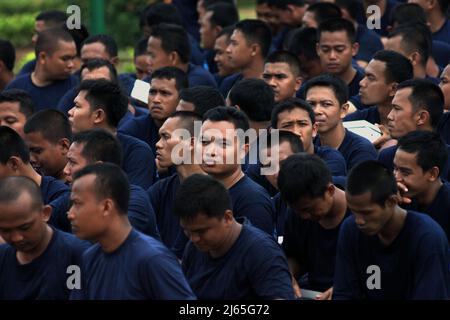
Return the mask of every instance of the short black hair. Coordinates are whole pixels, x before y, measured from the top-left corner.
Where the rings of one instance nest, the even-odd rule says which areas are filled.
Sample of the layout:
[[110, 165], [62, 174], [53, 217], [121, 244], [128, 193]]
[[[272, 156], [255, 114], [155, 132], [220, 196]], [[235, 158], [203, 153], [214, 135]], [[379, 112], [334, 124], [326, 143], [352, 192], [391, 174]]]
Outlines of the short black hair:
[[233, 107], [220, 106], [207, 111], [203, 116], [202, 122], [204, 122], [208, 120], [214, 122], [225, 121], [233, 123], [235, 129], [240, 129], [245, 132], [249, 129], [249, 125], [248, 118], [245, 113]]
[[117, 43], [113, 37], [109, 35], [105, 34], [98, 34], [90, 36], [83, 42], [82, 46], [94, 43], [102, 43], [105, 48], [106, 53], [112, 58], [117, 57], [118, 55], [118, 48]]
[[201, 117], [198, 113], [190, 111], [176, 111], [176, 112], [172, 114], [169, 118], [178, 118], [177, 129], [184, 129], [188, 130], [192, 138], [193, 136], [194, 138], [195, 130], [195, 121], [201, 121]]
[[288, 7], [288, 5], [293, 5], [302, 7], [308, 4], [308, 1], [304, 0], [268, 0], [268, 2], [269, 6], [270, 6], [282, 9], [287, 9]]
[[345, 9], [349, 14], [352, 20], [357, 20], [357, 18], [361, 8], [361, 2], [358, 0], [335, 0], [335, 4], [339, 7]]
[[27, 120], [34, 112], [35, 107], [33, 101], [31, 97], [27, 91], [20, 89], [8, 89], [0, 92], [0, 104], [4, 102], [10, 102], [14, 103], [15, 102], [19, 103], [19, 111], [26, 116]]
[[296, 55], [297, 57], [302, 56], [306, 58], [304, 59], [311, 60], [320, 60], [316, 50], [316, 44], [318, 41], [317, 29], [313, 28], [299, 28], [294, 31], [290, 40], [287, 45], [288, 51]]
[[419, 22], [413, 23], [406, 23], [401, 25], [388, 35], [388, 39], [395, 37], [400, 36], [401, 40], [400, 44], [407, 54], [410, 54], [416, 51], [420, 54], [421, 58], [422, 58], [420, 62], [423, 66], [425, 66], [431, 53], [432, 47], [432, 37], [430, 29], [424, 24]]
[[234, 4], [220, 2], [213, 5], [207, 7], [207, 11], [211, 11], [212, 13], [210, 20], [211, 26], [216, 26], [225, 27], [233, 25], [239, 21], [239, 14], [237, 9]]
[[[294, 154], [295, 153], [299, 153], [304, 151], [303, 143], [302, 142], [301, 138], [297, 135], [289, 131], [283, 130], [279, 130], [275, 129], [271, 131], [271, 132], [267, 137], [267, 147], [270, 148], [276, 145], [279, 145], [285, 142], [288, 142]], [[278, 131], [278, 136], [274, 134], [275, 130], [277, 131]]]
[[385, 201], [391, 196], [397, 194], [397, 185], [396, 180], [391, 170], [390, 170], [383, 164], [374, 160], [368, 160], [358, 164], [351, 169], [347, 177], [346, 189], [346, 193], [355, 196], [361, 195], [367, 192], [371, 192], [371, 201], [379, 205], [384, 208], [385, 206]]
[[71, 126], [67, 116], [59, 110], [51, 109], [44, 109], [32, 115], [27, 121], [24, 127], [24, 133], [27, 134], [37, 132], [41, 133], [42, 137], [46, 140], [52, 142], [50, 143], [56, 144], [60, 140], [65, 138], [71, 141], [72, 137]]
[[427, 171], [434, 167], [438, 167], [441, 173], [446, 164], [448, 159], [448, 152], [447, 147], [441, 136], [435, 132], [416, 130], [418, 131], [413, 131], [398, 139], [398, 149], [409, 153], [417, 153], [417, 164], [421, 167], [423, 171]]
[[3, 61], [3, 62], [5, 66], [9, 71], [13, 71], [14, 68], [16, 55], [14, 46], [12, 44], [9, 40], [1, 39], [0, 40], [0, 60]]
[[408, 99], [412, 105], [415, 111], [417, 111], [422, 108], [428, 111], [430, 115], [430, 120], [432, 128], [436, 128], [442, 116], [444, 108], [444, 97], [443, 93], [440, 89], [439, 86], [428, 80], [424, 79], [417, 79], [413, 79], [407, 80], [401, 83], [397, 87], [397, 91], [401, 89], [407, 88], [411, 88], [412, 91]]
[[316, 155], [311, 155], [304, 153], [291, 155], [281, 163], [280, 169], [277, 182], [282, 198], [287, 204], [293, 204], [303, 197], [309, 197], [312, 199], [323, 197], [330, 183], [332, 183], [332, 179], [331, 172], [323, 160]]
[[83, 177], [89, 175], [95, 175], [95, 180], [93, 190], [97, 199], [111, 198], [115, 203], [121, 215], [127, 215], [130, 195], [130, 187], [128, 179], [126, 175], [119, 166], [111, 163], [95, 163], [87, 166], [74, 174], [74, 182]]
[[117, 71], [114, 65], [109, 61], [108, 60], [95, 58], [88, 61], [80, 67], [80, 77], [84, 69], [88, 69], [86, 70], [91, 71], [104, 67], [108, 68], [111, 80], [110, 81], [117, 84], [118, 82], [118, 78]]
[[113, 163], [119, 166], [122, 166], [123, 158], [123, 154], [121, 145], [118, 139], [114, 135], [103, 129], [99, 128], [85, 131], [75, 134], [73, 138], [73, 143], [84, 144], [81, 154], [89, 163], [94, 163], [98, 161]]
[[265, 64], [270, 63], [286, 63], [289, 67], [294, 76], [295, 77], [299, 77], [300, 73], [300, 64], [299, 60], [296, 55], [288, 51], [282, 50], [278, 50], [280, 51], [275, 51], [269, 54], [265, 61]]
[[75, 42], [76, 45], [77, 55], [79, 58], [81, 55], [81, 50], [83, 43], [89, 36], [89, 32], [86, 26], [82, 24], [81, 23], [80, 28], [69, 29], [65, 24], [63, 27], [68, 33], [70, 33]]
[[91, 110], [93, 111], [99, 108], [103, 109], [106, 115], [106, 122], [111, 126], [115, 128], [117, 127], [119, 122], [126, 113], [128, 109], [128, 98], [119, 85], [110, 81], [103, 79], [98, 79], [96, 80], [85, 80], [80, 84], [79, 91], [86, 91], [85, 99], [89, 102]]
[[7, 203], [16, 202], [19, 197], [24, 193], [28, 193], [31, 199], [31, 208], [27, 208], [25, 209], [38, 210], [43, 207], [42, 193], [39, 186], [30, 178], [23, 176], [12, 176], [0, 179], [0, 203]]
[[55, 27], [56, 28], [47, 29], [39, 33], [39, 36], [36, 43], [35, 48], [35, 54], [37, 58], [40, 52], [44, 52], [50, 55], [52, 55], [57, 49], [60, 41], [65, 42], [71, 42], [75, 43], [72, 36], [68, 32], [61, 28]]
[[319, 24], [325, 21], [326, 20], [336, 18], [341, 18], [342, 14], [340, 9], [337, 5], [333, 3], [323, 2], [318, 2], [320, 3], [315, 3], [308, 6], [309, 7], [305, 10], [313, 13], [317, 24]]
[[386, 83], [390, 83], [394, 82], [399, 83], [413, 78], [413, 68], [412, 64], [408, 58], [397, 52], [390, 50], [380, 50], [375, 53], [372, 59], [380, 61], [385, 63], [385, 68], [384, 75], [386, 79]]
[[201, 116], [203, 116], [205, 112], [215, 107], [225, 105], [224, 99], [220, 92], [215, 88], [208, 86], [196, 86], [194, 87], [188, 88], [181, 90], [180, 95], [180, 99], [193, 104], [195, 109], [194, 111]]
[[307, 81], [304, 86], [305, 97], [309, 89], [313, 87], [326, 87], [332, 89], [340, 105], [340, 107], [348, 101], [348, 87], [346, 83], [339, 77], [331, 74], [324, 74], [315, 77]]
[[160, 39], [161, 43], [161, 48], [168, 54], [172, 52], [176, 52], [179, 56], [182, 63], [188, 63], [191, 55], [191, 49], [187, 32], [180, 26], [172, 24], [162, 23], [153, 27], [150, 36]]
[[395, 6], [390, 15], [389, 25], [394, 27], [394, 24], [401, 25], [412, 22], [416, 22], [427, 23], [426, 14], [424, 10], [419, 4], [415, 3], [402, 3], [396, 6]]
[[206, 10], [207, 9], [211, 6], [216, 4], [219, 3], [235, 4], [236, 0], [203, 0], [203, 6]]
[[0, 163], [5, 165], [12, 156], [19, 157], [24, 163], [28, 164], [30, 160], [30, 155], [28, 147], [24, 141], [16, 131], [9, 127], [4, 126], [0, 126]]
[[345, 31], [349, 40], [353, 45], [356, 41], [356, 31], [354, 25], [349, 20], [342, 18], [335, 18], [326, 20], [319, 24], [317, 31], [318, 35], [318, 40], [320, 43], [321, 34], [324, 32], [337, 32], [341, 31]]
[[137, 57], [140, 56], [149, 54], [147, 52], [148, 38], [144, 37], [141, 37], [135, 45], [134, 49], [134, 53], [133, 55], [135, 59]]
[[146, 23], [149, 27], [153, 27], [158, 25], [162, 23], [168, 23], [181, 26], [183, 25], [183, 20], [181, 15], [178, 10], [175, 6], [171, 4], [161, 3], [157, 3], [150, 6], [146, 13]]
[[235, 25], [235, 30], [239, 30], [243, 35], [246, 40], [249, 44], [258, 44], [261, 49], [261, 54], [264, 59], [269, 52], [270, 47], [272, 38], [271, 31], [268, 25], [260, 20], [254, 19], [246, 19], [242, 20]]
[[151, 75], [152, 79], [158, 79], [175, 80], [175, 86], [176, 88], [179, 92], [184, 89], [189, 87], [189, 84], [187, 74], [182, 70], [176, 67], [170, 66], [168, 67], [163, 67], [155, 70]]
[[36, 16], [35, 21], [43, 21], [47, 24], [51, 24], [50, 27], [57, 26], [61, 26], [66, 23], [67, 18], [67, 14], [60, 10], [56, 10], [52, 9], [50, 10], [42, 11]]
[[180, 219], [189, 221], [192, 220], [200, 214], [204, 214], [210, 218], [222, 219], [227, 210], [232, 210], [232, 204], [230, 196], [224, 185], [210, 176], [201, 174], [193, 174], [186, 179], [180, 186], [176, 194], [174, 208], [174, 214]]
[[235, 27], [234, 25], [223, 28], [220, 32], [219, 32], [216, 39], [222, 36], [226, 35], [228, 39], [227, 41], [229, 42], [229, 40], [234, 31]]
[[250, 78], [248, 79], [244, 79], [236, 83], [231, 89], [228, 96], [231, 105], [237, 105], [247, 116], [251, 121], [270, 121], [271, 115], [275, 103], [273, 90], [263, 79]]
[[315, 114], [312, 108], [312, 106], [302, 99], [296, 98], [289, 98], [275, 105], [275, 106], [272, 112], [271, 119], [271, 127], [277, 130], [277, 126], [279, 119], [279, 114], [285, 111], [291, 111], [297, 108], [305, 110], [308, 114], [313, 125], [315, 122]]

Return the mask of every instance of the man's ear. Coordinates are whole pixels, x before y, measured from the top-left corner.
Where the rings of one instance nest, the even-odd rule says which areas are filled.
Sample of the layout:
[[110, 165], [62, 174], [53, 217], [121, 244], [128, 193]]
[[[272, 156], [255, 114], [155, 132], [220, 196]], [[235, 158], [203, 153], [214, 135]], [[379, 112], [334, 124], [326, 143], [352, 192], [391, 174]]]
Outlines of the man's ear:
[[117, 56], [112, 58], [111, 57], [110, 61], [113, 65], [117, 67], [117, 66], [119, 63], [119, 57]]
[[94, 124], [99, 124], [105, 122], [106, 122], [106, 115], [105, 111], [101, 108], [97, 108], [93, 113], [94, 115]]
[[394, 82], [389, 85], [390, 89], [389, 90], [389, 97], [393, 98], [397, 90], [398, 83], [396, 82]]
[[436, 166], [435, 166], [430, 169], [429, 169], [427, 173], [428, 173], [428, 180], [433, 182], [440, 178], [440, 169]]
[[15, 172], [19, 171], [22, 161], [19, 157], [15, 156], [11, 156], [8, 160], [6, 164], [10, 171]]
[[68, 138], [62, 138], [57, 142], [57, 146], [60, 150], [62, 155], [65, 156], [66, 156], [71, 144]]
[[40, 53], [39, 51], [38, 57], [36, 58], [37, 62], [38, 60], [39, 62], [44, 64], [48, 55], [46, 52], [42, 51]]
[[385, 207], [393, 207], [399, 204], [400, 202], [400, 195], [398, 194], [394, 194], [390, 196], [385, 200]]
[[427, 110], [421, 109], [423, 110], [419, 110], [416, 114], [416, 122], [417, 126], [423, 127], [424, 126], [428, 123], [432, 122], [431, 121], [429, 112]]
[[297, 77], [295, 81], [295, 91], [297, 92], [300, 88], [303, 82], [303, 78], [301, 77]]
[[234, 216], [232, 210], [226, 210], [224, 216], [224, 220], [225, 220], [227, 224], [231, 224], [234, 220]]
[[250, 45], [251, 51], [251, 55], [252, 57], [256, 57], [258, 54], [259, 53], [261, 52], [261, 48], [259, 44], [255, 43], [254, 43]]
[[42, 217], [43, 221], [48, 222], [51, 216], [53, 208], [49, 205], [44, 205], [42, 209]]
[[177, 65], [180, 61], [179, 54], [175, 51], [173, 51], [169, 53], [169, 59], [171, 63], [172, 67], [173, 66]]
[[319, 124], [315, 123], [312, 126], [312, 138], [315, 138], [317, 136], [318, 132], [318, 125]]
[[356, 43], [352, 44], [351, 49], [352, 47], [352, 55], [353, 57], [356, 56], [359, 50], [359, 44], [358, 42], [354, 42]]
[[340, 118], [343, 119], [347, 114], [350, 106], [348, 102], [347, 102], [343, 104], [341, 108], [340, 114]]

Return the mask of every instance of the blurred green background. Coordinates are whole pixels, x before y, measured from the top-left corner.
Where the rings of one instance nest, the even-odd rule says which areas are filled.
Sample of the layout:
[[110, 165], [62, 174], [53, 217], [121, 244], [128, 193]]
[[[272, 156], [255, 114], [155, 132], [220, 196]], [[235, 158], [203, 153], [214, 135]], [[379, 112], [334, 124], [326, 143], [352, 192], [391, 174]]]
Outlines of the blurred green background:
[[[81, 9], [81, 22], [89, 28], [90, 20], [90, 0], [80, 0], [76, 1], [64, 0], [0, 0], [0, 38], [11, 40], [16, 49], [16, 72], [28, 61], [34, 58], [33, 48], [31, 44], [31, 39], [33, 31], [35, 18], [40, 11], [51, 9], [57, 9], [65, 11], [69, 5], [78, 5]], [[154, 0], [105, 0], [105, 18], [106, 32], [114, 37], [118, 43], [120, 50], [119, 55], [121, 63], [119, 67], [119, 72], [131, 72], [135, 70], [132, 61], [134, 44], [140, 36], [138, 21], [139, 12], [146, 4], [154, 2]], [[237, 0], [239, 10], [241, 19], [250, 18], [255, 18], [255, 0]]]

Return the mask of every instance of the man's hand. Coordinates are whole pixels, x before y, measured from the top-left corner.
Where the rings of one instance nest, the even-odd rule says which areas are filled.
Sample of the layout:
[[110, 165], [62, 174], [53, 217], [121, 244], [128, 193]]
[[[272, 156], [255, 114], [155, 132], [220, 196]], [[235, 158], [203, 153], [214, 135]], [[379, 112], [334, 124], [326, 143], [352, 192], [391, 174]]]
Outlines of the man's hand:
[[385, 143], [392, 139], [389, 131], [385, 126], [380, 124], [376, 124], [382, 133], [382, 134], [378, 139], [373, 142], [374, 147], [377, 149], [381, 149]]
[[330, 287], [330, 288], [321, 294], [320, 294], [316, 296], [316, 300], [331, 300], [333, 291], [333, 287]]
[[293, 288], [294, 290], [294, 294], [296, 298], [300, 298], [302, 297], [301, 290], [294, 276], [292, 275], [291, 274], [291, 279]]
[[408, 192], [408, 188], [402, 183], [401, 182], [397, 182], [398, 191], [397, 193], [399, 200], [399, 204], [408, 204], [412, 202], [411, 198], [404, 196], [403, 194]]

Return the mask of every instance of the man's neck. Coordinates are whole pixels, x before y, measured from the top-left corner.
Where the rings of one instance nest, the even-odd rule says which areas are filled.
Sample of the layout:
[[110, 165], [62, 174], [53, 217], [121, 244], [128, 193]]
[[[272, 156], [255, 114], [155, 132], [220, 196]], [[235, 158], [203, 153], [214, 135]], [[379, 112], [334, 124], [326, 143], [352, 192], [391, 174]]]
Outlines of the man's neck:
[[[249, 124], [251, 129], [256, 130], [257, 134], [257, 138], [262, 132], [260, 131], [264, 130], [268, 130], [267, 129], [270, 125], [270, 121], [255, 121], [249, 120]], [[253, 141], [249, 141], [250, 145]]]
[[42, 176], [37, 173], [31, 165], [32, 164], [24, 164], [20, 171], [20, 176], [24, 176], [29, 178], [35, 182], [38, 186], [41, 186], [42, 180]]
[[187, 178], [192, 175], [195, 174], [202, 174], [206, 175], [206, 173], [202, 170], [200, 166], [196, 164], [184, 164], [176, 166], [176, 170], [181, 181], [182, 182]]
[[407, 214], [407, 211], [403, 209], [398, 206], [396, 206], [390, 220], [386, 223], [382, 229], [378, 234], [379, 239], [385, 246], [389, 246], [397, 237], [404, 226]]
[[14, 79], [14, 74], [11, 72], [5, 72], [1, 74], [0, 79], [0, 91], [4, 90], [7, 85]]
[[431, 11], [427, 15], [427, 20], [430, 24], [430, 29], [432, 33], [434, 33], [440, 30], [443, 26], [446, 23], [447, 19], [442, 13], [439, 9]]
[[346, 131], [341, 121], [336, 127], [329, 131], [325, 133], [320, 133], [319, 136], [322, 145], [328, 146], [334, 149], [338, 149], [342, 143], [345, 137]]
[[312, 140], [308, 148], [304, 150], [307, 152], [307, 153], [313, 155], [311, 154], [315, 154], [314, 145], [314, 144]]
[[344, 191], [336, 187], [335, 188], [335, 192], [333, 196], [333, 204], [330, 211], [325, 218], [321, 219], [319, 223], [323, 228], [328, 229], [332, 229], [336, 227], [341, 223], [344, 218], [347, 211], [347, 207], [345, 195]]
[[380, 121], [382, 125], [387, 125], [388, 121], [387, 117], [390, 112], [392, 109], [392, 99], [389, 99], [389, 100], [377, 105], [376, 105], [378, 112], [380, 116]]
[[227, 189], [229, 189], [242, 179], [245, 176], [240, 166], [239, 164], [239, 166], [232, 174], [225, 177], [219, 176], [215, 176], [215, 178], [221, 182]]
[[157, 128], [157, 129], [161, 128], [161, 127], [165, 120], [161, 120], [163, 121], [157, 119], [153, 119], [153, 121], [155, 125]]
[[244, 79], [251, 78], [261, 78], [264, 70], [264, 64], [263, 60], [259, 57], [255, 57], [252, 61], [250, 65], [246, 67], [241, 70], [241, 73]]
[[35, 259], [42, 255], [47, 248], [50, 242], [53, 235], [53, 230], [50, 226], [46, 225], [44, 234], [43, 238], [37, 247], [31, 252], [25, 252], [17, 251], [16, 253], [16, 257], [18, 261], [21, 265], [27, 264], [31, 262]]
[[226, 237], [222, 242], [222, 246], [218, 249], [209, 251], [209, 254], [214, 258], [218, 258], [224, 256], [231, 248], [237, 240], [242, 230], [242, 225], [238, 223], [238, 222], [234, 220], [232, 225]]
[[417, 64], [413, 69], [414, 77], [417, 78], [421, 79], [425, 79], [427, 75], [426, 72], [426, 68], [423, 66], [419, 64]]
[[174, 66], [182, 70], [187, 74], [188, 74], [189, 66], [189, 64], [187, 63], [180, 63]]
[[423, 206], [427, 206], [431, 204], [435, 199], [439, 191], [443, 184], [441, 180], [439, 179], [438, 179], [428, 186], [423, 193], [416, 196], [416, 200], [419, 205]]
[[351, 65], [350, 68], [349, 68], [341, 74], [337, 75], [348, 85], [351, 83], [357, 72]]
[[49, 85], [53, 83], [53, 80], [49, 79], [45, 74], [45, 73], [40, 67], [36, 66], [35, 70], [31, 73], [31, 80], [34, 85], [38, 87], [44, 87]]
[[127, 217], [124, 214], [123, 218], [122, 215], [118, 213], [114, 213], [118, 216], [113, 218], [108, 229], [104, 234], [99, 237], [98, 242], [101, 246], [104, 252], [109, 253], [113, 252], [123, 244], [129, 235], [132, 229]]

